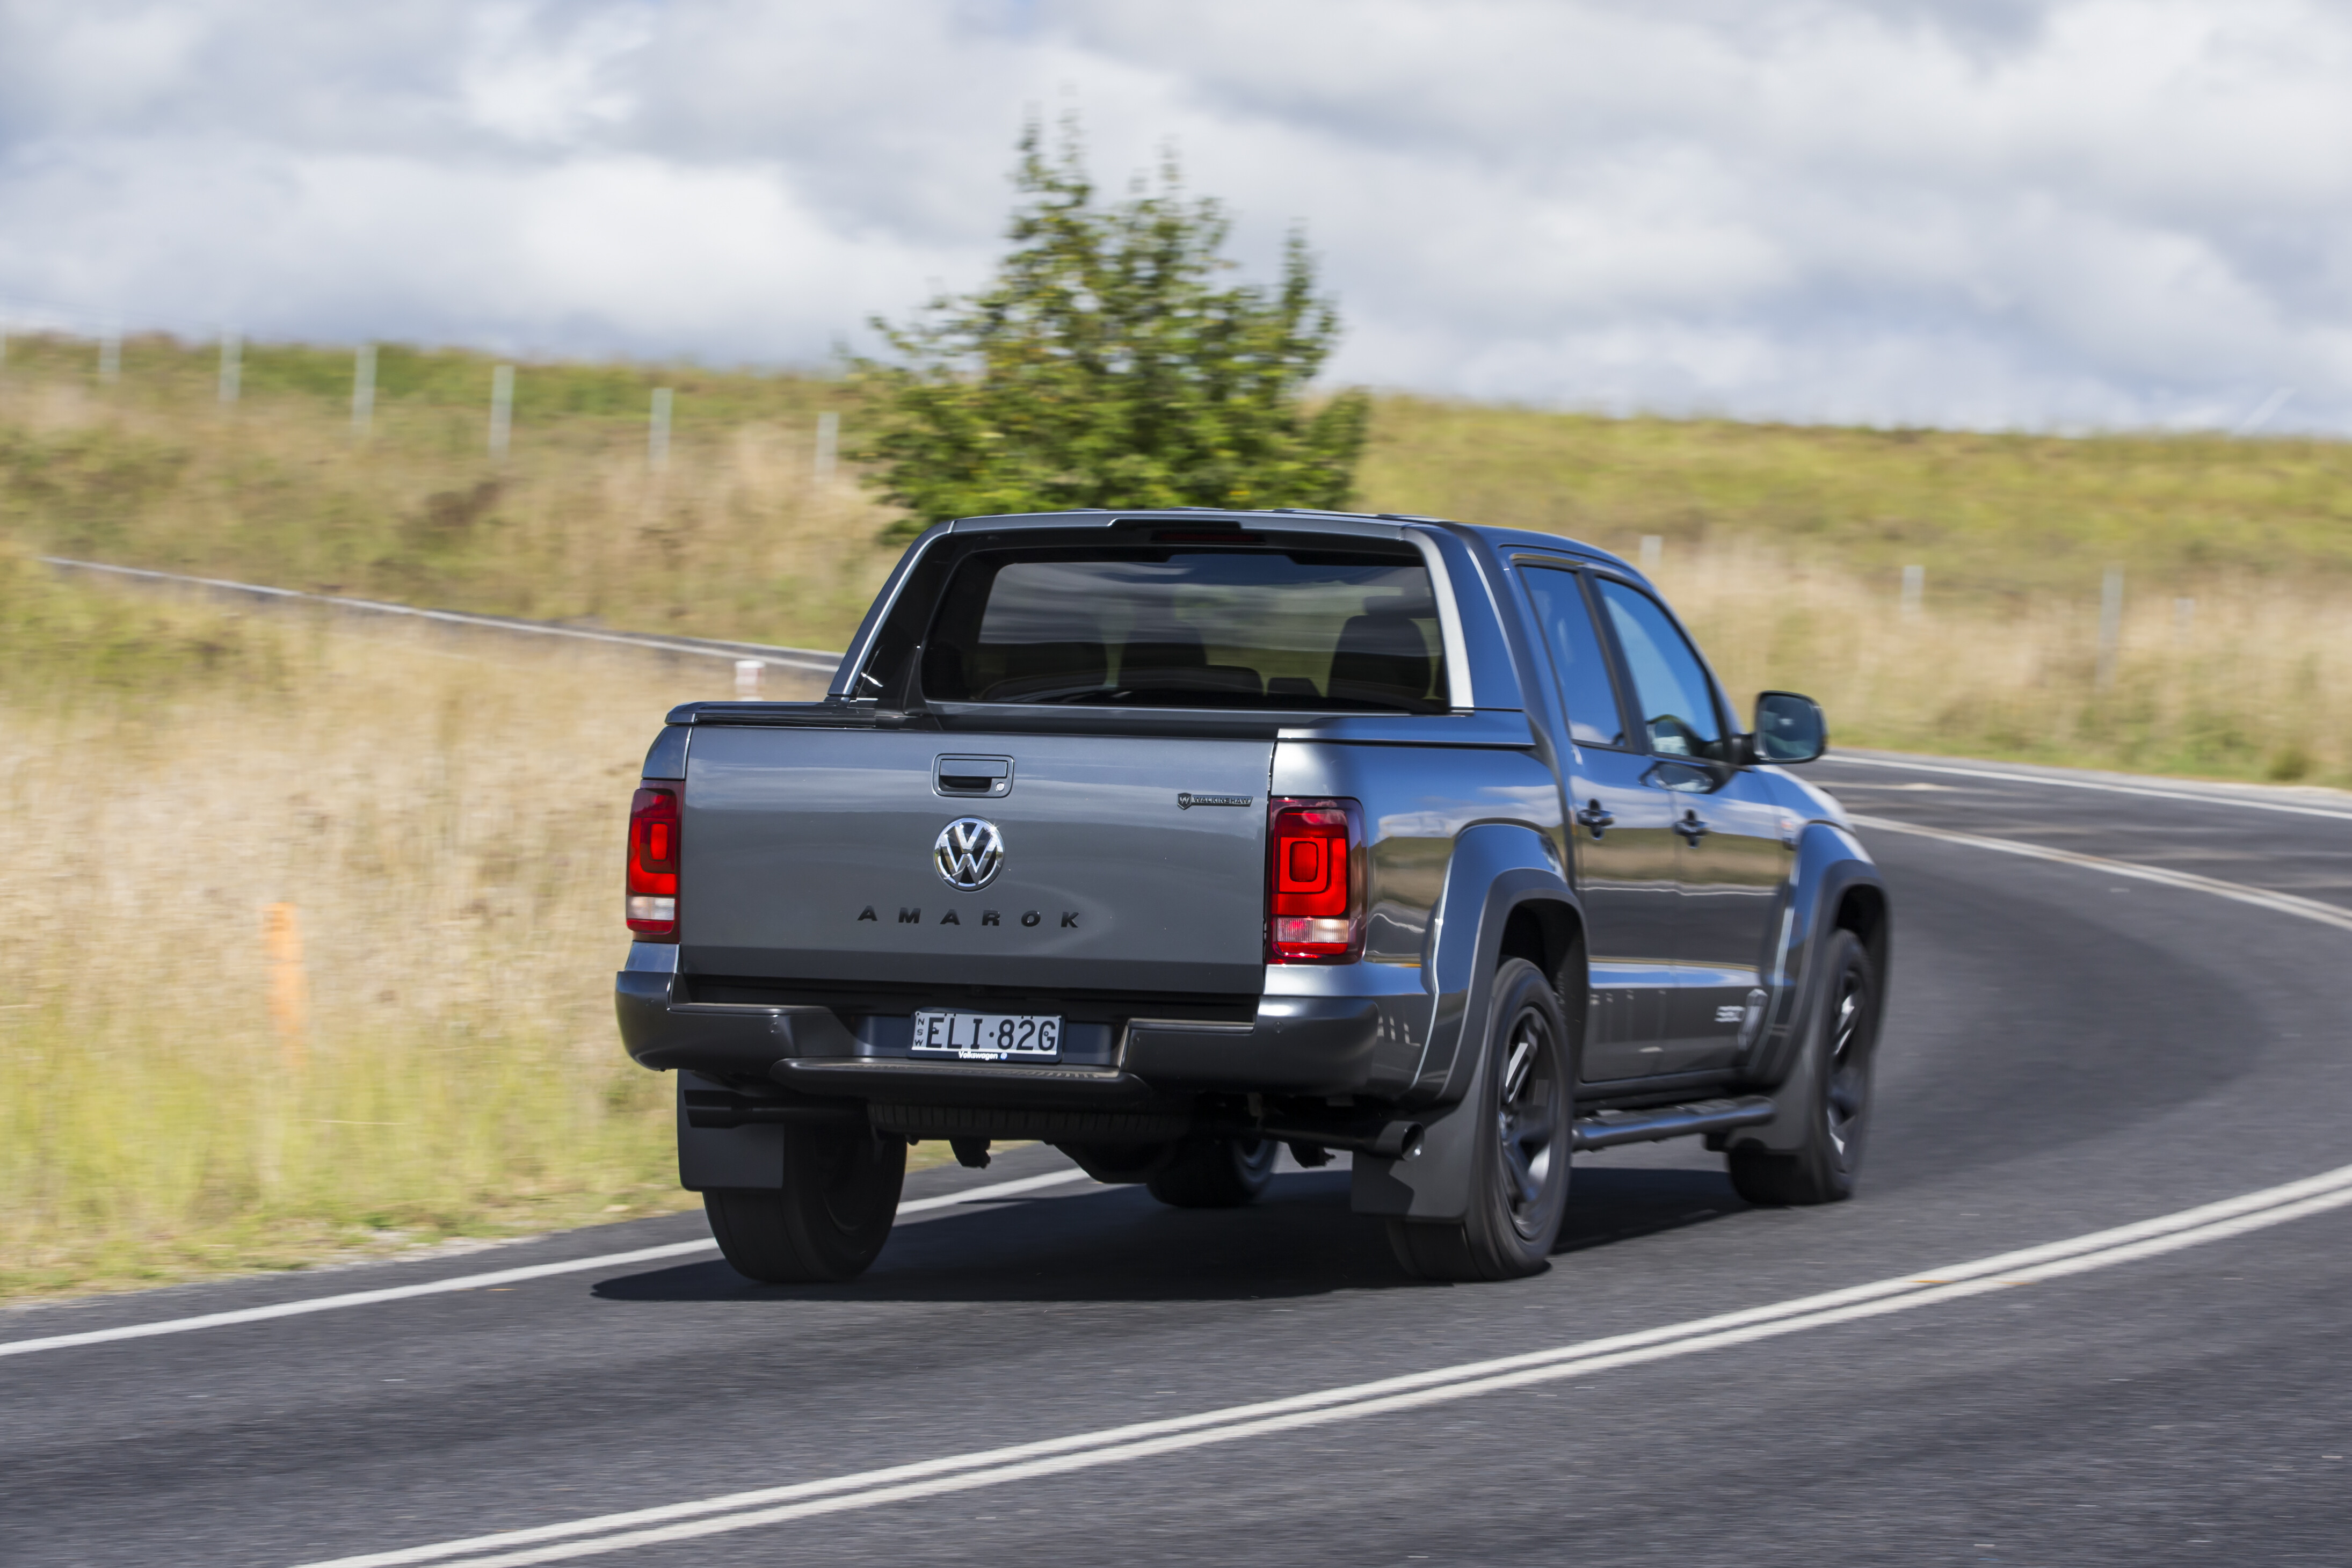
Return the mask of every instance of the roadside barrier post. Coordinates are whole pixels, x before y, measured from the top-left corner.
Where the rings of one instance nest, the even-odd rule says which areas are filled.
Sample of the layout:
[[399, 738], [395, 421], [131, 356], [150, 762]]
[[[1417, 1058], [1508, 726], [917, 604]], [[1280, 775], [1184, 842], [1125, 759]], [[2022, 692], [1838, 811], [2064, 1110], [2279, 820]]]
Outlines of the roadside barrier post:
[[735, 662], [735, 694], [738, 700], [756, 700], [761, 697], [765, 662], [758, 659], [740, 659]]
[[507, 454], [509, 443], [515, 368], [509, 364], [500, 364], [494, 368], [488, 444], [489, 456], [495, 460], [502, 461]]
[[2124, 596], [2124, 570], [2119, 566], [2110, 566], [2105, 573], [2102, 587], [2096, 676], [2096, 688], [2103, 691], [2112, 689], [2116, 679]]
[[834, 479], [837, 456], [839, 424], [839, 413], [827, 411], [818, 415], [812, 474], [814, 488], [821, 494], [828, 489]]
[[360, 345], [355, 354], [352, 412], [352, 437], [356, 442], [367, 439], [371, 432], [375, 389], [376, 349], [373, 343]]

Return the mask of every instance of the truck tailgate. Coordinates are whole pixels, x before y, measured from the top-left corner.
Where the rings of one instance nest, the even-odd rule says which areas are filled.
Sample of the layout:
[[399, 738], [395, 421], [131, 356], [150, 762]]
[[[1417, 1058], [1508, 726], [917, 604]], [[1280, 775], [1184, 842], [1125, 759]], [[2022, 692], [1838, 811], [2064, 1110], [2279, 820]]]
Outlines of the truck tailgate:
[[[683, 805], [680, 918], [683, 967], [690, 973], [791, 980], [1256, 994], [1263, 984], [1265, 802], [1274, 742], [1265, 739], [956, 733], [708, 727], [694, 733]], [[944, 829], [968, 817], [991, 825], [1003, 852], [982, 887], [961, 889], [940, 871], [934, 854]], [[942, 795], [934, 776], [941, 756], [1004, 760], [1012, 783], [1001, 795], [976, 798]], [[965, 830], [964, 847], [984, 847], [986, 836]]]

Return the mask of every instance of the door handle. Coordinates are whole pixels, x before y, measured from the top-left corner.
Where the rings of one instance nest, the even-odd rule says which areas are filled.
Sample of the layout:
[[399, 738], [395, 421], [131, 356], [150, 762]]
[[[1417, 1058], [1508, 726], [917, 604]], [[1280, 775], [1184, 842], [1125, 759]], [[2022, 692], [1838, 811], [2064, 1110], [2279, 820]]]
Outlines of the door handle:
[[1675, 831], [1682, 835], [1692, 847], [1696, 847], [1709, 830], [1707, 825], [1700, 819], [1695, 809], [1686, 809], [1685, 816], [1675, 823]]
[[1605, 830], [1614, 823], [1614, 816], [1604, 809], [1596, 797], [1574, 814], [1576, 821], [1590, 831], [1594, 839], [1601, 837]]

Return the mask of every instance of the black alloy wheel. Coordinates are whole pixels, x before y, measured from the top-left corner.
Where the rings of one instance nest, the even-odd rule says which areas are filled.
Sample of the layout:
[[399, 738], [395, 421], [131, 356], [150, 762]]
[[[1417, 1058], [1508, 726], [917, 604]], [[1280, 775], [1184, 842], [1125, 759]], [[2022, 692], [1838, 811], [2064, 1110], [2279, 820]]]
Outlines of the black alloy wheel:
[[1479, 1127], [1492, 1129], [1476, 1143], [1469, 1212], [1458, 1222], [1390, 1220], [1391, 1245], [1402, 1267], [1417, 1277], [1437, 1280], [1495, 1280], [1526, 1276], [1544, 1269], [1565, 1214], [1572, 1131], [1570, 1029], [1559, 996], [1542, 972], [1523, 959], [1509, 959], [1497, 969], [1486, 1062], [1475, 1103], [1456, 1113], [1477, 1116]]
[[[1568, 1157], [1560, 1141], [1559, 1083], [1549, 1066], [1558, 1057], [1553, 1024], [1539, 1008], [1524, 1007], [1514, 1019], [1505, 1050], [1496, 1125], [1499, 1159], [1494, 1167], [1515, 1231], [1524, 1241], [1537, 1238], [1546, 1225], [1552, 1161]], [[1558, 1215], [1549, 1216], [1556, 1232]]]
[[1803, 1141], [1794, 1151], [1770, 1152], [1751, 1144], [1731, 1149], [1727, 1171], [1737, 1191], [1748, 1203], [1769, 1205], [1811, 1205], [1840, 1201], [1852, 1197], [1865, 1149], [1879, 1012], [1877, 973], [1868, 950], [1854, 932], [1843, 929], [1833, 933], [1822, 955], [1822, 983], [1808, 1026], [1811, 1037], [1782, 1095], [1799, 1095], [1804, 1116]]

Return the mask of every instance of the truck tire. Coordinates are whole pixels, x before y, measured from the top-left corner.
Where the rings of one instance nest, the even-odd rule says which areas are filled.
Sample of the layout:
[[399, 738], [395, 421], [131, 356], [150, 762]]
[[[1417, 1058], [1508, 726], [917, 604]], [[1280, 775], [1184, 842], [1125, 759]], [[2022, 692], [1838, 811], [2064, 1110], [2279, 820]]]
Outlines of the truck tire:
[[1147, 1180], [1148, 1191], [1163, 1204], [1184, 1208], [1224, 1208], [1243, 1205], [1261, 1195], [1269, 1184], [1280, 1146], [1274, 1140], [1220, 1136], [1184, 1140], [1171, 1158]]
[[903, 1184], [907, 1145], [901, 1135], [787, 1129], [782, 1189], [710, 1189], [704, 1194], [707, 1218], [724, 1258], [738, 1272], [765, 1284], [837, 1282], [856, 1278], [871, 1265], [891, 1231]]
[[1864, 1149], [1878, 1014], [1876, 969], [1867, 949], [1852, 931], [1834, 931], [1822, 956], [1822, 984], [1807, 1026], [1811, 1034], [1784, 1093], [1795, 1095], [1805, 1117], [1804, 1141], [1795, 1151], [1776, 1152], [1752, 1145], [1732, 1148], [1727, 1154], [1728, 1174], [1738, 1194], [1750, 1204], [1771, 1206], [1823, 1204], [1851, 1197]]
[[1476, 1127], [1494, 1129], [1474, 1143], [1470, 1207], [1461, 1222], [1390, 1220], [1388, 1227], [1391, 1248], [1403, 1269], [1423, 1279], [1454, 1281], [1496, 1280], [1529, 1275], [1544, 1269], [1565, 1213], [1572, 1131], [1572, 1046], [1558, 994], [1541, 971], [1523, 959], [1509, 959], [1496, 970], [1486, 1066], [1476, 1105], [1464, 1110], [1477, 1116]]

